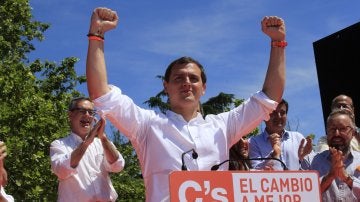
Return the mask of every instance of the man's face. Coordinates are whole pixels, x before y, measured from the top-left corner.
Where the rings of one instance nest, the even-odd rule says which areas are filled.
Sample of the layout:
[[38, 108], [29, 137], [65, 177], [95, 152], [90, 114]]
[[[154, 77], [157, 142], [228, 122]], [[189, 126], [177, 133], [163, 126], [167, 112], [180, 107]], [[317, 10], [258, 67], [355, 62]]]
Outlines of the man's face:
[[244, 158], [248, 158], [249, 154], [249, 144], [248, 140], [241, 138], [239, 141], [239, 145], [241, 154]]
[[352, 113], [353, 115], [354, 113], [353, 104], [352, 99], [346, 96], [339, 96], [335, 98], [334, 102], [331, 107], [331, 109], [332, 111], [336, 109], [344, 109]]
[[205, 93], [206, 85], [202, 83], [201, 74], [201, 70], [196, 64], [192, 63], [177, 65], [173, 67], [169, 78], [169, 82], [164, 81], [164, 90], [168, 95], [170, 103], [172, 109], [177, 108], [183, 108], [190, 105], [197, 107], [201, 96]]
[[270, 118], [269, 120], [265, 122], [267, 131], [269, 134], [274, 133], [282, 134], [282, 132], [286, 126], [287, 116], [286, 110], [287, 112], [286, 105], [284, 104], [279, 104], [275, 110], [270, 114]]
[[329, 120], [328, 119], [326, 133], [327, 131], [327, 141], [329, 146], [337, 149], [341, 151], [345, 154], [349, 150], [351, 139], [353, 138], [354, 134], [354, 129], [351, 123], [353, 123], [352, 122], [351, 118], [347, 115], [343, 114], [339, 114]]
[[81, 100], [83, 101], [79, 101], [74, 109], [68, 112], [68, 114], [72, 131], [81, 137], [85, 137], [91, 129], [94, 118], [95, 113], [93, 103], [87, 100]]

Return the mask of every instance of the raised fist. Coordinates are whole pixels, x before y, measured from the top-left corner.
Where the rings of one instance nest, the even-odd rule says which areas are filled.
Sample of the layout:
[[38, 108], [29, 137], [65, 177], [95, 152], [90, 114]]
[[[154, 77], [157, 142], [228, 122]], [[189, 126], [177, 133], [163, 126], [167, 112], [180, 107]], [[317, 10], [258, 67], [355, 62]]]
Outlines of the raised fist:
[[284, 20], [276, 16], [265, 16], [261, 22], [262, 30], [262, 31], [272, 39], [272, 41], [284, 41], [286, 33], [285, 32], [285, 25]]
[[95, 34], [103, 36], [106, 31], [113, 29], [117, 26], [118, 20], [118, 16], [116, 12], [110, 9], [103, 7], [99, 7], [95, 9], [94, 9], [93, 13], [91, 17], [91, 22], [90, 26], [89, 33]]

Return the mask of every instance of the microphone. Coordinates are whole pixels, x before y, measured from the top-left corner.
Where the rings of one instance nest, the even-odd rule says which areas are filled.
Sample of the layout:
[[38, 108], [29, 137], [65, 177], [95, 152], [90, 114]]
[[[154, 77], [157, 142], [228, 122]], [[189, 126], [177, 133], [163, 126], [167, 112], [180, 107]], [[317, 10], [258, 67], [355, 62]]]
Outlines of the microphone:
[[[288, 170], [288, 168], [287, 167], [283, 161], [277, 158], [271, 157], [264, 158], [260, 157], [261, 158], [244, 158], [240, 159], [243, 163], [245, 165], [244, 161], [247, 160], [251, 161], [252, 160], [275, 160], [280, 162], [284, 170]], [[237, 162], [236, 160], [232, 160], [228, 159], [224, 161], [219, 164], [217, 164], [211, 167], [211, 170], [214, 171], [218, 170], [220, 166], [227, 162], [231, 161], [235, 161]]]
[[197, 153], [194, 149], [191, 149], [187, 151], [183, 153], [182, 153], [181, 157], [182, 163], [181, 169], [184, 171], [185, 170], [187, 170], [187, 168], [185, 164], [184, 159], [185, 154], [186, 154], [192, 151], [192, 157], [193, 159], [197, 159], [198, 158], [198, 154]]
[[227, 162], [239, 162], [236, 160], [232, 160], [228, 159], [224, 161], [219, 164], [217, 164], [211, 167], [211, 171], [215, 171], [219, 169], [220, 166]]

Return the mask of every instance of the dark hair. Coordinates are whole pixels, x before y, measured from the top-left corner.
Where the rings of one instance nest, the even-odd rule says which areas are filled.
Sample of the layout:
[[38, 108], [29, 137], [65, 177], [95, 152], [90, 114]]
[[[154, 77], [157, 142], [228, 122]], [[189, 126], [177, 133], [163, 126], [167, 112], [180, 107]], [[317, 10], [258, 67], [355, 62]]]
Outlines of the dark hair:
[[288, 102], [284, 99], [282, 99], [278, 105], [284, 104], [286, 107], [286, 115], [288, 113], [289, 107]]
[[200, 68], [201, 72], [201, 78], [203, 83], [205, 84], [207, 80], [204, 68], [203, 67], [199, 62], [194, 59], [190, 57], [185, 56], [180, 58], [179, 58], [170, 63], [165, 72], [164, 79], [167, 82], [169, 82], [170, 77], [172, 69], [174, 66], [179, 65], [193, 63], [197, 65]]
[[68, 107], [68, 111], [71, 111], [75, 109], [76, 107], [77, 109], [77, 103], [81, 101], [85, 101], [86, 100], [92, 103], [92, 100], [90, 98], [86, 97], [76, 97], [78, 98], [73, 98], [70, 102], [69, 106]]

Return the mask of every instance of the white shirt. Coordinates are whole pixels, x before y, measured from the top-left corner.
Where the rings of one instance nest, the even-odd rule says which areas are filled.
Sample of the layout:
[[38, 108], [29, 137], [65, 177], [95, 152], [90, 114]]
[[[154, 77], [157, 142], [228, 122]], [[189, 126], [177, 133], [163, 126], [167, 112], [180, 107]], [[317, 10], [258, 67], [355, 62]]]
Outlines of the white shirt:
[[[184, 160], [185, 164], [189, 170], [210, 170], [212, 166], [221, 162], [229, 158], [229, 148], [243, 136], [249, 133], [263, 121], [269, 119], [269, 114], [277, 107], [277, 102], [270, 100], [263, 92], [258, 92], [242, 105], [228, 112], [217, 115], [208, 115], [205, 120], [201, 117], [200, 112], [197, 117], [186, 123], [182, 116], [171, 111], [164, 114], [149, 110], [143, 109], [133, 103], [130, 98], [122, 94], [120, 89], [114, 86], [110, 86], [111, 90], [110, 92], [94, 100], [95, 105], [121, 132], [127, 136], [136, 150], [141, 167], [146, 189], [146, 200], [154, 202], [169, 201], [169, 175], [171, 171], [176, 171], [181, 170], [181, 154], [193, 148], [199, 154], [196, 160], [191, 157], [191, 153], [185, 155]], [[219, 170], [227, 170], [229, 164], [223, 164]]]
[[71, 154], [83, 140], [77, 135], [72, 132], [69, 136], [53, 141], [50, 148], [51, 164], [51, 169], [54, 174], [57, 175], [59, 181], [58, 192], [58, 201], [71, 202], [110, 201], [115, 201], [118, 196], [112, 184], [108, 172], [120, 172], [124, 166], [124, 160], [121, 154], [119, 152], [119, 157], [117, 161], [110, 165], [104, 155], [104, 151], [100, 139], [96, 138], [94, 140], [88, 147], [84, 155], [76, 168], [71, 168], [70, 163]]
[[5, 201], [3, 202], [14, 202], [14, 198], [10, 195], [6, 194], [4, 189], [3, 186], [0, 185], [0, 192], [3, 197], [4, 197]]

